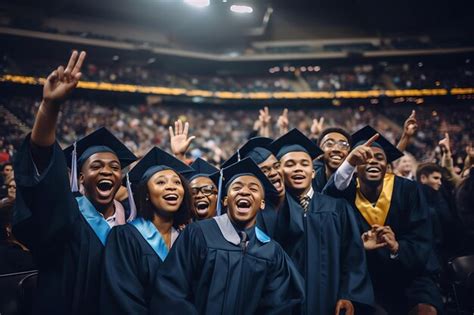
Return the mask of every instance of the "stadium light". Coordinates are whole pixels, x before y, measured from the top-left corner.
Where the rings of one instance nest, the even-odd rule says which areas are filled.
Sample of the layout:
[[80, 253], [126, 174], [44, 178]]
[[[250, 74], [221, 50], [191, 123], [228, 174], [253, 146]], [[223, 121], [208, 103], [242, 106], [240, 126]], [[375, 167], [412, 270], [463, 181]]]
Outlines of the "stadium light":
[[249, 6], [243, 5], [232, 5], [230, 8], [231, 11], [236, 13], [245, 14], [249, 14], [253, 12], [253, 8]]
[[192, 6], [200, 8], [202, 8], [206, 7], [210, 5], [210, 0], [184, 0], [185, 3]]

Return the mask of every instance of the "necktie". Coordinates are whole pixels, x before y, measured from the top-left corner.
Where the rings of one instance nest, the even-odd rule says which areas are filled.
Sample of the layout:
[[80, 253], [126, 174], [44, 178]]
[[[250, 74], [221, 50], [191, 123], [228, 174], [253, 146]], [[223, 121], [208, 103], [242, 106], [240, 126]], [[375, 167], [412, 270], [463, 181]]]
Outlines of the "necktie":
[[307, 212], [309, 205], [310, 201], [310, 197], [305, 195], [306, 196], [301, 196], [299, 200], [300, 204], [304, 211], [305, 212]]
[[248, 236], [245, 231], [240, 231], [239, 234], [241, 240], [240, 242], [240, 246], [243, 252], [245, 252], [246, 248], [247, 248]]

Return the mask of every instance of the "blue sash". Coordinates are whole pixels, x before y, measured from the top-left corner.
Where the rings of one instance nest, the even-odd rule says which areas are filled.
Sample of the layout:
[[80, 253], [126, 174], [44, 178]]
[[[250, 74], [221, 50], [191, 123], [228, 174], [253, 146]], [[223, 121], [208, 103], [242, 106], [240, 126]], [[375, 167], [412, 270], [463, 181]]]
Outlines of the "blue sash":
[[255, 229], [256, 237], [259, 241], [263, 243], [267, 243], [271, 241], [270, 237], [261, 230], [256, 226], [255, 225]]
[[84, 196], [76, 197], [78, 203], [79, 209], [81, 213], [93, 230], [103, 245], [105, 246], [106, 241], [109, 233], [111, 229], [110, 227], [102, 215], [98, 212], [90, 201]]
[[136, 228], [146, 241], [152, 248], [160, 258], [163, 262], [164, 261], [169, 251], [159, 231], [158, 231], [153, 223], [140, 217], [139, 217], [130, 222], [131, 226], [132, 225]]

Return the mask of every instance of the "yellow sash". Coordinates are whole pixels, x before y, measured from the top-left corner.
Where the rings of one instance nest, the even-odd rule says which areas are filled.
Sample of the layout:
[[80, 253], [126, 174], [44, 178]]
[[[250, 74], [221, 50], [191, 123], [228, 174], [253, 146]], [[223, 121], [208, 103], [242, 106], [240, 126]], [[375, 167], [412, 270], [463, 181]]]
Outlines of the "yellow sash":
[[377, 224], [383, 226], [387, 217], [391, 202], [393, 191], [395, 175], [391, 173], [386, 173], [383, 182], [383, 187], [380, 195], [374, 207], [371, 202], [366, 199], [364, 195], [360, 191], [360, 186], [359, 179], [357, 179], [357, 186], [355, 204], [357, 208], [362, 215], [370, 225]]

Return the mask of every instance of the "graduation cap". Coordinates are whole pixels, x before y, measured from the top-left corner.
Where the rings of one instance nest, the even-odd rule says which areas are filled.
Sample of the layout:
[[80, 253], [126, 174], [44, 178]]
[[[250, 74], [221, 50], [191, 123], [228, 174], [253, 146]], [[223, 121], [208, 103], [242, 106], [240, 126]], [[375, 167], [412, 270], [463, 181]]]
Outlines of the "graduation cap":
[[387, 158], [387, 162], [390, 163], [396, 160], [404, 155], [400, 150], [398, 150], [396, 146], [391, 143], [376, 130], [368, 125], [357, 131], [351, 136], [353, 143], [355, 143], [354, 148], [364, 143], [368, 140], [373, 136], [378, 133], [379, 135], [378, 139], [371, 145], [383, 149]]
[[222, 167], [226, 167], [237, 162], [246, 157], [251, 158], [257, 165], [267, 160], [269, 156], [273, 154], [267, 147], [274, 141], [270, 138], [264, 137], [254, 137], [247, 141], [243, 146], [239, 148], [235, 154], [234, 154], [227, 160], [222, 164]]
[[284, 155], [291, 152], [305, 152], [310, 155], [313, 160], [324, 152], [310, 139], [303, 134], [297, 129], [295, 128], [290, 131], [277, 139], [270, 144], [270, 148], [277, 158], [279, 159]]
[[[274, 186], [267, 177], [260, 169], [256, 163], [249, 157], [248, 157], [226, 167], [221, 169], [217, 174], [219, 175], [218, 194], [218, 198], [217, 215], [221, 215], [221, 203], [222, 197], [227, 194], [227, 190], [229, 186], [233, 181], [239, 177], [248, 175], [256, 177], [260, 182], [265, 192], [265, 196], [272, 195], [277, 195], [278, 193]], [[215, 179], [216, 174], [212, 175]]]
[[114, 154], [118, 157], [122, 169], [126, 167], [136, 160], [137, 158], [127, 147], [108, 130], [104, 127], [103, 127], [96, 130], [88, 135], [77, 141], [72, 145], [63, 150], [68, 164], [71, 170], [71, 188], [73, 192], [79, 191], [78, 186], [77, 177], [78, 169], [80, 169], [86, 160], [94, 154], [101, 152], [109, 152]]
[[186, 164], [170, 154], [162, 150], [157, 147], [153, 147], [127, 174], [125, 178], [131, 211], [129, 221], [134, 219], [136, 215], [136, 205], [133, 197], [132, 184], [138, 186], [140, 183], [148, 181], [154, 174], [163, 170], [173, 170], [184, 175], [185, 174], [193, 171], [193, 169]]
[[194, 178], [199, 177], [209, 177], [219, 171], [219, 169], [209, 163], [201, 158], [197, 158], [190, 166], [193, 170], [183, 173], [183, 175], [188, 181], [192, 181]]

